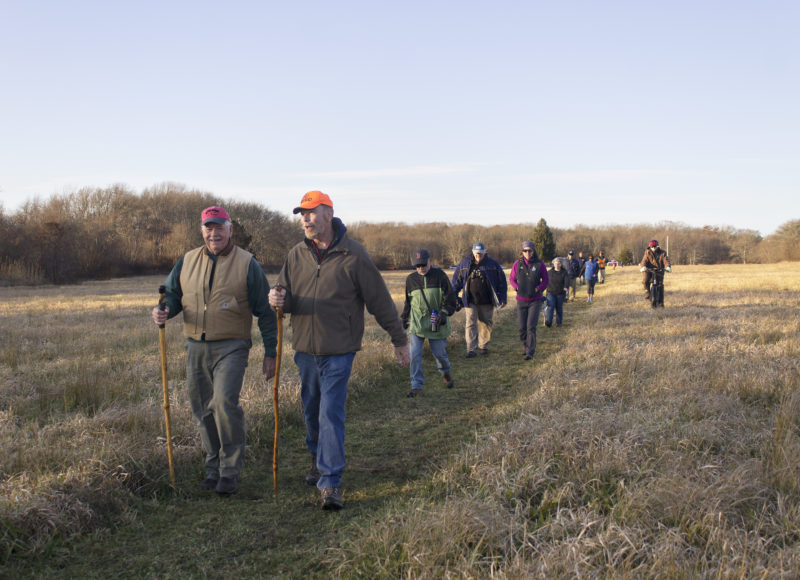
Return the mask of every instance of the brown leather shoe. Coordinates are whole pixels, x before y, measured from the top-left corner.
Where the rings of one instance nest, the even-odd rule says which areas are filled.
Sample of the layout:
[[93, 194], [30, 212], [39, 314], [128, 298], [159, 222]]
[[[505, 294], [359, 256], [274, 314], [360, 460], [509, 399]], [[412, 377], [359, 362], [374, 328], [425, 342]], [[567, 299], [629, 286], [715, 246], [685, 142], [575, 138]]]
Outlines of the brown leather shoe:
[[453, 388], [454, 386], [454, 381], [451, 376], [449, 372], [442, 375], [444, 383], [446, 388]]

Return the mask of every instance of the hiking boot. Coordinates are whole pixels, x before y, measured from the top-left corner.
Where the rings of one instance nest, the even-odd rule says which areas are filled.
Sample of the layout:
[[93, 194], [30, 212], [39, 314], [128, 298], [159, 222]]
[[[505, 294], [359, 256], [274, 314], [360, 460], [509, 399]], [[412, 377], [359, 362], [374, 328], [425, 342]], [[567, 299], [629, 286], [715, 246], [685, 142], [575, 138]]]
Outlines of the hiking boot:
[[304, 478], [306, 483], [311, 486], [315, 486], [317, 483], [321, 475], [316, 463], [316, 454], [311, 454], [311, 466], [308, 472]]
[[442, 375], [444, 383], [446, 388], [453, 388], [454, 386], [454, 381], [451, 376], [449, 372]]
[[489, 350], [488, 347], [486, 348], [479, 348], [478, 351], [481, 355], [487, 355], [489, 354]]
[[216, 489], [218, 482], [217, 478], [208, 477], [199, 484], [200, 489], [206, 491], [211, 491]]
[[230, 495], [235, 494], [238, 490], [238, 475], [234, 475], [229, 477], [223, 477], [219, 480], [217, 484], [216, 489], [217, 494], [222, 495]]
[[533, 359], [533, 355], [531, 354], [525, 354], [524, 359], [525, 360], [531, 360]]
[[552, 322], [545, 322], [545, 326], [548, 327], [552, 327]]
[[342, 494], [340, 488], [327, 487], [321, 490], [322, 506], [322, 510], [339, 510], [343, 508]]
[[477, 356], [475, 352], [473, 351], [468, 351], [465, 356], [465, 358], [473, 358]]
[[422, 394], [422, 389], [412, 389], [405, 395], [409, 398], [413, 398], [418, 396]]

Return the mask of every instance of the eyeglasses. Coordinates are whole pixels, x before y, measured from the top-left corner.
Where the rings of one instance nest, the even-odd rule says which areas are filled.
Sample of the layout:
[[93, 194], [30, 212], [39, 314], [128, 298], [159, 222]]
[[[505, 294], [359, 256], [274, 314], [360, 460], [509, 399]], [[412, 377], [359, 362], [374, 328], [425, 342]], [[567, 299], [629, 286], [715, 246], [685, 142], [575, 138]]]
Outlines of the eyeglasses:
[[522, 252], [525, 253], [533, 252], [535, 250], [531, 249], [523, 249]]

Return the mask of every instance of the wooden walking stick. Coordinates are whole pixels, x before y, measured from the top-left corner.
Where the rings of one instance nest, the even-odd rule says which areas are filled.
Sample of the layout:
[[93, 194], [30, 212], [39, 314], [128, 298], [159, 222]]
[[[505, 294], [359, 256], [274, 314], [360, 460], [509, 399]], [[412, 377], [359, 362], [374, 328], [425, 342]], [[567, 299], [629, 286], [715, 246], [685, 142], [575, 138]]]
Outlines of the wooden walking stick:
[[[175, 475], [174, 471], [171, 434], [170, 408], [168, 382], [165, 324], [159, 324], [159, 338], [161, 361], [161, 369], [163, 393], [163, 405], [165, 416], [166, 439], [170, 480], [171, 486], [175, 489]], [[161, 311], [164, 311], [166, 307], [166, 287], [162, 284], [159, 288], [159, 297], [158, 306]]]
[[[273, 460], [273, 488], [276, 495], [278, 490], [278, 453], [279, 431], [279, 381], [283, 339], [283, 308], [276, 308], [277, 326], [277, 343], [276, 350], [275, 371], [273, 387], [274, 427]], [[276, 286], [276, 290], [281, 290], [281, 286]]]

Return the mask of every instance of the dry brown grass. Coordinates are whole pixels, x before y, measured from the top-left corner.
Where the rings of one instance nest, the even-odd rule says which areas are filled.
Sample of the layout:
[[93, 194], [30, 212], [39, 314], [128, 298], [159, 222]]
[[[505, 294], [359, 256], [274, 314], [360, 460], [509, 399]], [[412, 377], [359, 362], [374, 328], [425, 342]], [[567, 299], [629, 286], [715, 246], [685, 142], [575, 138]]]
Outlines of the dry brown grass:
[[436, 475], [430, 498], [398, 506], [380, 523], [368, 527], [333, 558], [342, 576], [437, 578], [512, 578], [582, 576], [639, 577], [797, 577], [800, 572], [800, 479], [800, 398], [798, 384], [800, 263], [763, 266], [678, 267], [666, 281], [666, 309], [653, 311], [641, 297], [640, 275], [632, 268], [615, 271], [597, 291], [595, 304], [584, 308], [580, 328], [573, 328], [558, 353], [539, 363], [513, 403], [498, 411], [506, 420], [502, 429], [484, 433]]
[[[638, 271], [618, 268], [597, 291], [595, 304], [567, 304], [571, 325], [559, 336], [559, 349], [545, 349], [516, 389], [514, 402], [487, 411], [501, 428], [483, 430], [453, 458], [440, 458], [428, 484], [350, 530], [327, 556], [327, 570], [342, 577], [479, 578], [521, 578], [555, 576], [654, 577], [795, 577], [800, 575], [800, 394], [798, 384], [800, 263], [759, 266], [678, 267], [667, 279], [665, 309], [653, 311], [641, 297]], [[44, 553], [60, 539], [140, 517], [130, 511], [129, 497], [168, 496], [156, 328], [148, 318], [161, 277], [90, 283], [75, 287], [0, 287], [0, 561], [16, 554]], [[179, 324], [168, 324], [173, 427], [179, 481], [195, 481], [201, 464], [200, 447], [185, 397], [182, 341]], [[270, 448], [271, 396], [254, 363], [248, 368], [242, 398], [248, 418], [248, 446]], [[379, 387], [393, 359], [384, 333], [371, 324], [353, 373], [352, 395]], [[281, 414], [287, 424], [302, 424], [296, 374], [287, 372], [282, 381]], [[385, 276], [399, 306], [406, 272]], [[453, 344], [461, 344], [464, 317], [457, 317]], [[502, 324], [513, 324], [507, 308]], [[256, 345], [251, 362], [262, 356]]]
[[[49, 550], [55, 538], [65, 538], [108, 527], [125, 517], [130, 497], [165, 497], [171, 495], [167, 473], [157, 328], [148, 318], [163, 277], [143, 277], [84, 283], [76, 286], [0, 287], [0, 523], [0, 562], [14, 554], [36, 555]], [[167, 326], [172, 434], [178, 480], [194, 480], [202, 462], [202, 453], [186, 396], [183, 340], [179, 322], [171, 321]], [[272, 449], [273, 407], [271, 384], [266, 385], [260, 373], [261, 341], [255, 328], [253, 351], [241, 394], [241, 405], [247, 410], [247, 447]], [[362, 353], [356, 358], [350, 394], [371, 388], [388, 365], [395, 365], [385, 332], [369, 317]], [[287, 322], [281, 383], [280, 412], [284, 426], [303, 424], [299, 379], [292, 366], [291, 329]], [[401, 308], [406, 271], [386, 274], [391, 293]]]

